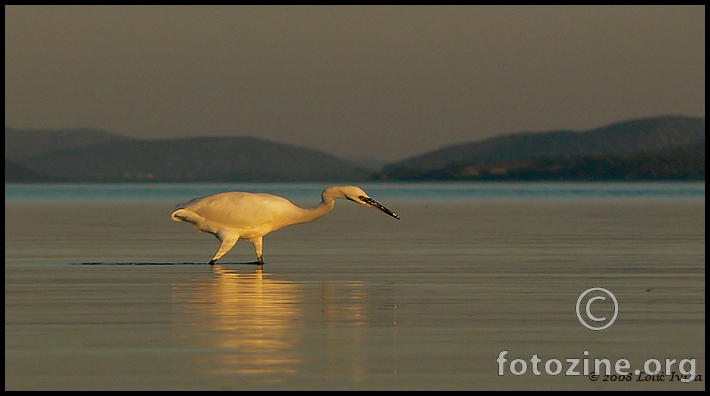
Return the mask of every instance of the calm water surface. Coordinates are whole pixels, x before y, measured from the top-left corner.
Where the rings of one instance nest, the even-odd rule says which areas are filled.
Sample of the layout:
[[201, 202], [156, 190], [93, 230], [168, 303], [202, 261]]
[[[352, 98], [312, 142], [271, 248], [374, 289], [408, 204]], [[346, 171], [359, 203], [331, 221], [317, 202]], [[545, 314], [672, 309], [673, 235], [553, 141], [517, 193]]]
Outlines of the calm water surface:
[[[334, 211], [322, 220], [277, 231], [265, 237], [263, 269], [245, 263], [254, 260], [253, 245], [243, 240], [216, 266], [203, 265], [219, 247], [216, 238], [169, 219], [174, 204], [185, 199], [227, 190], [272, 191], [309, 207], [318, 203], [322, 184], [213, 185], [6, 185], [5, 248], [5, 389], [453, 389], [554, 389], [705, 390], [705, 218], [704, 183], [574, 184], [363, 184], [370, 195], [402, 216], [400, 222], [378, 212], [339, 200]], [[684, 384], [671, 375], [650, 382], [643, 374], [621, 382], [617, 376], [594, 380], [583, 374], [585, 358], [593, 367], [594, 359], [628, 360], [632, 374], [648, 360], [676, 359], [672, 371], [694, 368], [702, 380]], [[574, 308], [582, 291], [600, 286], [614, 293], [619, 305], [617, 320], [605, 330], [591, 331], [581, 324]], [[595, 317], [613, 317], [613, 305], [599, 301], [591, 306]], [[580, 359], [579, 375], [566, 375], [569, 359]], [[546, 362], [553, 373], [558, 360], [565, 370], [555, 376], [544, 371]], [[502, 376], [496, 358], [506, 350]], [[541, 360], [533, 372], [533, 354]]]
[[[379, 199], [431, 200], [537, 198], [541, 199], [558, 198], [636, 198], [640, 197], [653, 198], [705, 198], [705, 182], [673, 183], [503, 183], [498, 182], [482, 183], [453, 183], [365, 183], [361, 185], [370, 195]], [[239, 191], [266, 192], [284, 196], [295, 201], [317, 202], [323, 189], [329, 186], [323, 184], [283, 183], [204, 184], [5, 184], [5, 200], [13, 202], [44, 201], [172, 201], [179, 201], [191, 197], [204, 196], [225, 191]]]

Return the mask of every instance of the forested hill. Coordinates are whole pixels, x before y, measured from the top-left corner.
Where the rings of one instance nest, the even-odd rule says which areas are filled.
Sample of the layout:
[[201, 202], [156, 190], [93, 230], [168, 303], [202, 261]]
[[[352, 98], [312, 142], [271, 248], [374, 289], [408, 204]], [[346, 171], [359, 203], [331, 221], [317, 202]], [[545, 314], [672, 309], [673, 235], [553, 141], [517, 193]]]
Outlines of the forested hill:
[[575, 131], [565, 130], [542, 132], [521, 132], [480, 141], [449, 146], [385, 166], [377, 178], [381, 180], [617, 180], [704, 180], [705, 168], [705, 119], [696, 117], [665, 116], [626, 121], [586, 131]]

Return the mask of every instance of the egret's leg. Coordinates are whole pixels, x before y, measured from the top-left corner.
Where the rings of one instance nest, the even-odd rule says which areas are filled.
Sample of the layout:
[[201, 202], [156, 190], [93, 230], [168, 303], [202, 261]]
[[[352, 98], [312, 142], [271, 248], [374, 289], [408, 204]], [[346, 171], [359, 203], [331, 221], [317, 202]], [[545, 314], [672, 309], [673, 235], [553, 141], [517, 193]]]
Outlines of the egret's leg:
[[221, 235], [217, 237], [219, 237], [221, 244], [218, 250], [210, 262], [210, 264], [213, 264], [219, 259], [232, 249], [237, 242], [239, 238], [237, 237], [223, 237]]
[[254, 245], [255, 250], [257, 258], [257, 262], [260, 264], [263, 264], [263, 237], [259, 237], [251, 240], [251, 241]]

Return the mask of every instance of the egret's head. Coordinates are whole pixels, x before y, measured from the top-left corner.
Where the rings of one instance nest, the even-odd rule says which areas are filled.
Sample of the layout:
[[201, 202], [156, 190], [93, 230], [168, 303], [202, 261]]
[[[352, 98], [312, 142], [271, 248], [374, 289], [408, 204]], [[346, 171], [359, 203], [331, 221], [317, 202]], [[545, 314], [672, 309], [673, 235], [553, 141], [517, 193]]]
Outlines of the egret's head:
[[344, 186], [339, 188], [340, 193], [342, 194], [341, 197], [360, 204], [378, 209], [391, 216], [397, 219], [401, 218], [394, 212], [390, 210], [373, 199], [362, 189], [356, 186]]

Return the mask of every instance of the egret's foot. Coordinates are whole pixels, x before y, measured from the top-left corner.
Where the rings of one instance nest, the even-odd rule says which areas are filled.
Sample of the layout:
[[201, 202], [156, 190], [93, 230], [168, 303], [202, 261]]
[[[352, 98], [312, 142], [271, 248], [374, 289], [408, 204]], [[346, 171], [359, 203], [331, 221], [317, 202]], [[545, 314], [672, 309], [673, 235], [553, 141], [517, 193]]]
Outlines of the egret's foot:
[[215, 265], [216, 263], [214, 259], [212, 260], [210, 260], [209, 264], [211, 265]]

